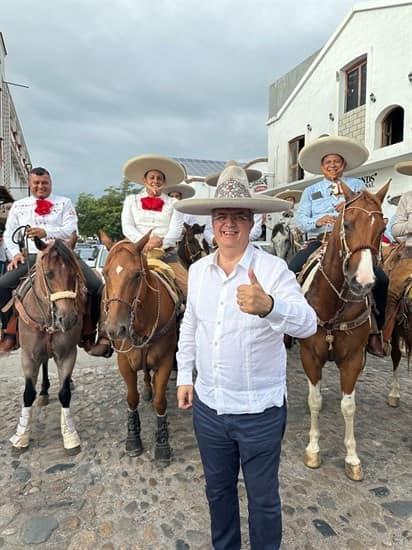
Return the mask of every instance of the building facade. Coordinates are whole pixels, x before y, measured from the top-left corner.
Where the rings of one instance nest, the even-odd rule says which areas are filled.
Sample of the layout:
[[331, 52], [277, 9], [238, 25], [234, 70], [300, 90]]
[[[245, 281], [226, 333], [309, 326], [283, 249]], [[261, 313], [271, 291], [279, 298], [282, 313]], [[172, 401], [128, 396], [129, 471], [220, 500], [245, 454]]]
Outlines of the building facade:
[[273, 174], [270, 187], [294, 187], [302, 189], [321, 178], [302, 171], [297, 161], [299, 152], [305, 144], [323, 135], [338, 135], [350, 137], [364, 144], [370, 152], [369, 161], [349, 175], [362, 178], [373, 193], [391, 177], [392, 181], [384, 209], [389, 217], [396, 208], [390, 204], [390, 198], [407, 190], [411, 180], [393, 170], [395, 163], [412, 159], [412, 1], [372, 0], [355, 6], [320, 51], [314, 54], [270, 86], [270, 98], [268, 126], [268, 171]]
[[5, 80], [5, 61], [7, 53], [4, 40], [2, 33], [0, 33], [0, 223], [5, 221], [11, 201], [27, 196], [28, 192], [28, 174], [31, 167], [31, 163], [29, 153], [24, 138], [22, 128], [19, 121], [10, 91], [9, 86]]

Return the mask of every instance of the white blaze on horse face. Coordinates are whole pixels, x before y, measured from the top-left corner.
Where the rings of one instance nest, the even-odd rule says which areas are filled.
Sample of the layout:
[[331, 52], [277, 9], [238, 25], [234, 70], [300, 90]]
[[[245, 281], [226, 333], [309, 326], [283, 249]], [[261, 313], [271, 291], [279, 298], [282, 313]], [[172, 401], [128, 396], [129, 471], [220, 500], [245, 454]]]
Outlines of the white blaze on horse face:
[[115, 271], [118, 276], [123, 270], [123, 267], [120, 265], [117, 266]]
[[373, 285], [375, 281], [375, 276], [373, 270], [373, 263], [371, 250], [367, 249], [361, 251], [361, 258], [357, 269], [355, 278], [358, 283], [362, 286], [366, 286]]

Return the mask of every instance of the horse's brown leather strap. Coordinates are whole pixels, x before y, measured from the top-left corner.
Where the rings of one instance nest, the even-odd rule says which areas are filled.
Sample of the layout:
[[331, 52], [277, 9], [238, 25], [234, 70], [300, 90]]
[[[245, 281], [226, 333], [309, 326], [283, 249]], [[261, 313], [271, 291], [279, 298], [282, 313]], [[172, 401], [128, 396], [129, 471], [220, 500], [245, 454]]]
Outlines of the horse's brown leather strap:
[[19, 297], [15, 296], [14, 305], [17, 310], [22, 321], [26, 324], [32, 328], [41, 332], [47, 332], [48, 326], [40, 323], [31, 318], [24, 307], [24, 306]]
[[348, 333], [352, 330], [364, 324], [371, 316], [371, 306], [369, 305], [359, 316], [354, 319], [350, 321], [346, 321], [340, 322], [336, 321], [332, 323], [326, 321], [322, 321], [317, 315], [317, 321], [318, 325], [325, 330], [332, 332], [339, 331]]

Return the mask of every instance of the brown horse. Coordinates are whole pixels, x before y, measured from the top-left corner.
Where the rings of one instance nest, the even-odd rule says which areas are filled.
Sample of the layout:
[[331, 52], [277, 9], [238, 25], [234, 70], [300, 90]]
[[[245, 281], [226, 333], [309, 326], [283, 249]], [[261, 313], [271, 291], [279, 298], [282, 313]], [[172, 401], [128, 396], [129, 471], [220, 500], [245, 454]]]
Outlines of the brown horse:
[[54, 358], [57, 366], [60, 386], [59, 397], [61, 405], [61, 430], [65, 449], [70, 455], [80, 451], [80, 440], [76, 430], [70, 410], [71, 391], [70, 382], [77, 355], [77, 346], [81, 339], [82, 322], [86, 301], [86, 292], [85, 283], [78, 260], [72, 250], [77, 236], [73, 234], [67, 245], [62, 241], [57, 239], [48, 243], [36, 238], [36, 245], [39, 250], [36, 261], [36, 270], [28, 290], [22, 298], [16, 297], [15, 306], [19, 313], [19, 337], [21, 348], [21, 360], [25, 381], [22, 410], [16, 433], [11, 439], [12, 446], [19, 452], [29, 447], [32, 418], [32, 406], [36, 396], [36, 384], [41, 364], [45, 365], [50, 357]]
[[[137, 370], [144, 370], [146, 390], [151, 392], [151, 382], [153, 386], [153, 404], [157, 414], [157, 426], [154, 456], [156, 460], [168, 461], [172, 455], [168, 439], [166, 390], [169, 377], [173, 365], [177, 339], [176, 306], [166, 287], [158, 275], [149, 269], [143, 249], [148, 240], [148, 234], [136, 244], [126, 240], [117, 242], [110, 249], [103, 272], [106, 285], [104, 304], [106, 320], [106, 331], [115, 348], [120, 372], [127, 386], [128, 420], [126, 446], [127, 453], [131, 456], [136, 456], [142, 452], [143, 448], [140, 436], [140, 421], [138, 412], [139, 396], [137, 385]], [[154, 371], [152, 381], [150, 375], [150, 370]]]
[[180, 259], [186, 269], [197, 260], [209, 254], [210, 251], [209, 246], [203, 235], [206, 226], [197, 224], [191, 225], [184, 223], [184, 232], [182, 238], [179, 243], [177, 252]]
[[386, 183], [375, 195], [365, 191], [355, 195], [344, 183], [342, 187], [346, 201], [330, 235], [323, 258], [306, 295], [309, 302], [316, 311], [318, 319], [318, 330], [314, 336], [301, 340], [300, 347], [301, 358], [309, 383], [309, 392], [308, 401], [311, 417], [309, 443], [306, 448], [304, 461], [307, 466], [313, 468], [319, 467], [321, 462], [319, 444], [320, 433], [318, 419], [322, 403], [320, 387], [322, 368], [327, 360], [334, 360], [340, 371], [340, 380], [342, 395], [341, 408], [345, 423], [345, 435], [344, 440], [346, 449], [345, 472], [351, 480], [361, 480], [363, 476], [361, 463], [356, 451], [356, 443], [354, 433], [355, 397], [355, 387], [357, 379], [365, 364], [365, 349], [370, 329], [371, 308], [369, 295], [375, 281], [373, 269], [373, 257], [377, 255], [381, 234], [385, 227], [381, 209], [381, 205], [390, 183]]
[[405, 248], [404, 243], [393, 248], [384, 265], [384, 269], [389, 278], [388, 298], [387, 307], [386, 323], [384, 331], [384, 339], [390, 341], [390, 351], [393, 367], [393, 373], [388, 396], [388, 404], [393, 407], [398, 407], [400, 400], [400, 387], [397, 370], [402, 356], [401, 347], [401, 342], [403, 342], [408, 360], [409, 365], [412, 349], [412, 248]]

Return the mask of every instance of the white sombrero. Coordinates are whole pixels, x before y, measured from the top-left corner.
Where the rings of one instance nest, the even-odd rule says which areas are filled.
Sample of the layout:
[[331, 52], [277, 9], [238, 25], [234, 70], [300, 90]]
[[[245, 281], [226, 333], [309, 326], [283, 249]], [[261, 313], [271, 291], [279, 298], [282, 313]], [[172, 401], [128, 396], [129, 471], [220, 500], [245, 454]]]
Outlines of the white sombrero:
[[387, 201], [389, 204], [397, 206], [400, 200], [401, 196], [400, 194], [398, 195], [391, 196], [387, 198]]
[[269, 189], [258, 194], [260, 195], [264, 195], [272, 197], [273, 196], [276, 198], [285, 200], [288, 197], [292, 197], [294, 198], [296, 203], [298, 203], [302, 194], [302, 191], [294, 189], [288, 189], [278, 192], [280, 191], [276, 188], [272, 189]]
[[180, 183], [185, 179], [186, 175], [184, 167], [178, 162], [163, 156], [152, 154], [148, 154], [131, 158], [123, 165], [123, 175], [130, 181], [143, 184], [145, 174], [150, 170], [157, 170], [161, 172], [165, 175], [167, 185], [174, 185]]
[[255, 213], [263, 213], [280, 212], [289, 208], [291, 203], [283, 200], [251, 194], [249, 187], [249, 181], [245, 170], [234, 161], [230, 161], [220, 175], [217, 183], [216, 192], [214, 198], [196, 199], [187, 199], [178, 201], [174, 204], [174, 208], [180, 212], [193, 214], [204, 215], [210, 214], [214, 209], [221, 208], [229, 208], [248, 209]]
[[412, 176], [412, 159], [408, 161], [400, 162], [395, 165], [395, 170], [399, 173], [405, 175]]
[[352, 170], [362, 165], [368, 159], [369, 153], [366, 147], [349, 138], [340, 136], [325, 136], [316, 139], [303, 147], [299, 155], [298, 160], [301, 167], [306, 171], [316, 174], [322, 174], [321, 167], [321, 162], [324, 157], [329, 154], [333, 154], [340, 155], [346, 161], [346, 171]]
[[[253, 182], [261, 178], [262, 176], [262, 172], [258, 170], [254, 169], [247, 168], [245, 171], [249, 182]], [[216, 172], [205, 177], [205, 181], [209, 186], [216, 187], [219, 178], [222, 172]], [[227, 165], [228, 164], [236, 161], [228, 161]]]
[[195, 191], [192, 186], [186, 183], [182, 183], [175, 185], [165, 186], [162, 190], [163, 193], [169, 194], [173, 192], [177, 192], [181, 194], [182, 195], [182, 199], [186, 199], [194, 196], [195, 195]]

